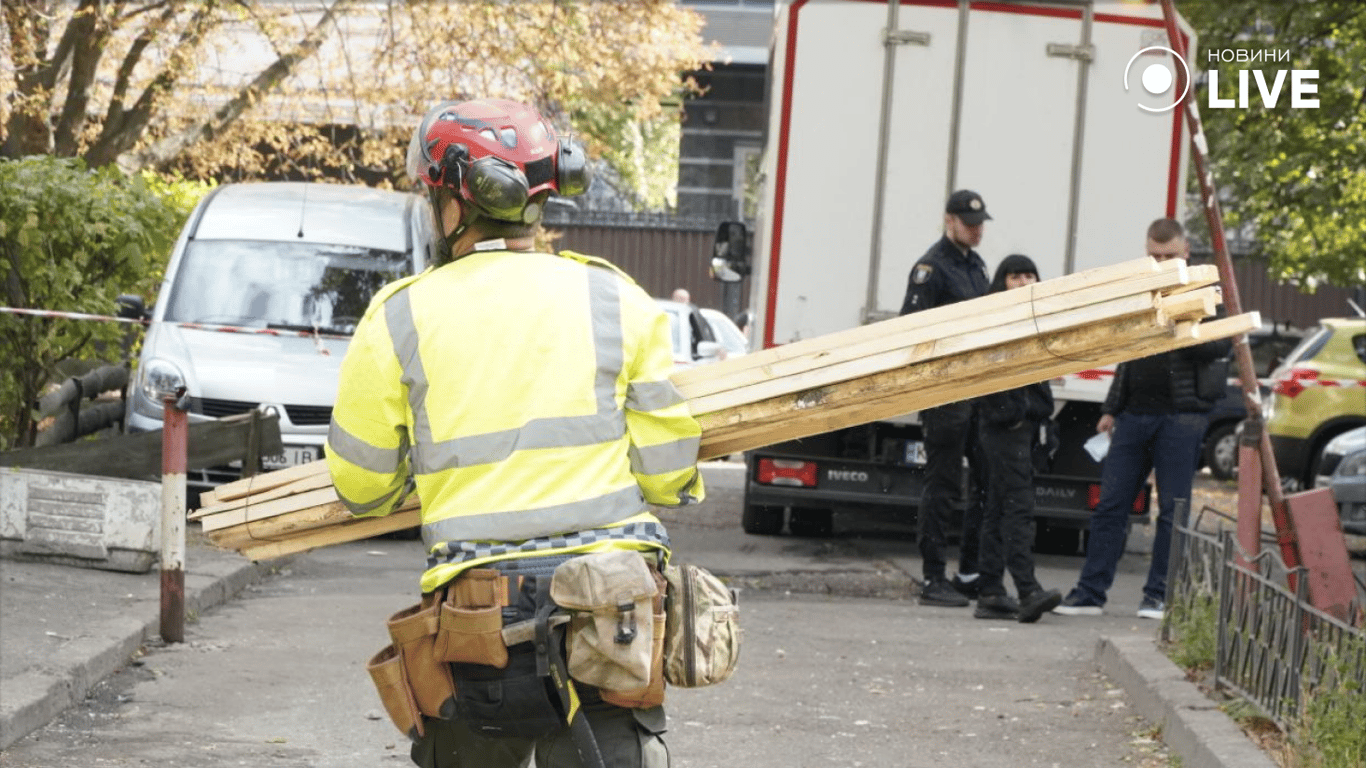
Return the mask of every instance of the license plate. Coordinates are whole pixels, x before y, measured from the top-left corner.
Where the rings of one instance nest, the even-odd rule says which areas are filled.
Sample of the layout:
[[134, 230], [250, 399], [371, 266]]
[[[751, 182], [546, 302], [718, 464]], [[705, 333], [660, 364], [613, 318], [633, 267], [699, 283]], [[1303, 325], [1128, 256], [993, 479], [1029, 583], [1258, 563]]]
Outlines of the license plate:
[[909, 465], [922, 466], [926, 464], [927, 459], [923, 441], [906, 441], [904, 463]]
[[285, 445], [281, 454], [262, 457], [262, 464], [264, 469], [271, 470], [294, 466], [315, 461], [318, 457], [319, 450], [317, 446]]

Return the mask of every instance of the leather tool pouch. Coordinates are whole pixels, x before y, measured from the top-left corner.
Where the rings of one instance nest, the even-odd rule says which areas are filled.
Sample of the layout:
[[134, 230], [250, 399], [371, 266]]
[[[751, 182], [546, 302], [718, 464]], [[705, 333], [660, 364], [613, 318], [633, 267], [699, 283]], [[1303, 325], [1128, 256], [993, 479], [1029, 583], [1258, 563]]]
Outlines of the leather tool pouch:
[[655, 641], [655, 602], [660, 590], [654, 576], [640, 553], [629, 551], [610, 551], [585, 555], [566, 562], [555, 570], [551, 586], [551, 597], [557, 605], [571, 611], [566, 651], [569, 674], [572, 678], [607, 691], [634, 692], [650, 687]]
[[402, 665], [402, 660], [396, 648], [391, 644], [372, 657], [367, 664], [367, 669], [378, 692], [382, 703], [391, 720], [397, 728], [415, 742], [424, 734], [422, 719]]
[[[527, 642], [503, 649], [505, 663], [501, 668], [481, 663], [457, 663], [450, 665], [457, 684], [456, 705], [458, 716], [476, 732], [489, 736], [540, 737], [562, 726], [565, 721], [547, 671], [540, 668], [536, 644]], [[506, 609], [506, 620], [511, 623], [536, 617], [538, 608], [549, 600], [545, 585], [536, 582], [548, 580], [548, 576], [524, 578], [516, 603]]]
[[445, 589], [445, 599], [440, 606], [439, 625], [435, 642], [436, 659], [447, 662], [485, 665], [502, 669], [508, 665], [508, 651], [501, 633], [503, 625], [503, 606], [507, 603], [505, 579], [497, 570], [475, 568], [462, 573]]
[[401, 665], [419, 710], [424, 715], [448, 720], [455, 712], [455, 687], [449, 666], [437, 658], [434, 649], [437, 632], [440, 606], [433, 595], [425, 595], [422, 603], [395, 613], [387, 622], [390, 635], [401, 661]]

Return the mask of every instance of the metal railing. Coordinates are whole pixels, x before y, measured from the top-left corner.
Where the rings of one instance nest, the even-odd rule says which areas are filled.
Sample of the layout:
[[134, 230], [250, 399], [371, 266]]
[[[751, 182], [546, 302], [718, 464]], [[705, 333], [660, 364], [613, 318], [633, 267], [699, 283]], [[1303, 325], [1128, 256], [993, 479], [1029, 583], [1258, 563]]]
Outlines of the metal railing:
[[1165, 643], [1179, 638], [1181, 620], [1215, 607], [1216, 632], [1213, 686], [1232, 692], [1252, 704], [1284, 730], [1292, 728], [1303, 710], [1305, 696], [1320, 690], [1336, 690], [1344, 683], [1355, 681], [1356, 691], [1366, 691], [1366, 636], [1361, 613], [1366, 586], [1357, 575], [1358, 602], [1350, 624], [1314, 608], [1308, 601], [1306, 568], [1288, 569], [1273, 547], [1249, 559], [1230, 530], [1211, 534], [1199, 530], [1199, 520], [1189, 527], [1175, 524], [1168, 590], [1168, 605], [1160, 635]]

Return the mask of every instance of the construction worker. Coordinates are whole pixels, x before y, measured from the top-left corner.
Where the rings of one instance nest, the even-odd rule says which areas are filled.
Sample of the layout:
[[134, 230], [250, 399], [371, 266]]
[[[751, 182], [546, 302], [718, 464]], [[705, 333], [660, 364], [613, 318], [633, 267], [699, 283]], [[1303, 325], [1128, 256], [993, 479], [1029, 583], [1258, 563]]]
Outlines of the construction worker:
[[[946, 576], [947, 529], [950, 514], [962, 495], [962, 464], [966, 453], [974, 475], [973, 488], [984, 491], [985, 484], [979, 480], [981, 461], [977, 456], [972, 401], [959, 401], [919, 412], [926, 454], [924, 485], [918, 517], [918, 541], [925, 581], [919, 599], [921, 604], [964, 608], [977, 593], [977, 558], [983, 503], [982, 493], [975, 493], [963, 515], [959, 567], [951, 583]], [[991, 218], [980, 195], [972, 190], [958, 190], [949, 197], [944, 212], [944, 235], [913, 265], [901, 311], [903, 315], [980, 297], [988, 293], [989, 279], [984, 262], [974, 248], [980, 244], [985, 221]]]
[[[645, 291], [606, 261], [574, 254], [554, 255], [533, 250], [533, 236], [548, 196], [582, 194], [589, 181], [583, 149], [557, 133], [534, 108], [510, 100], [444, 102], [429, 112], [415, 132], [408, 153], [408, 175], [426, 190], [446, 251], [433, 269], [382, 288], [357, 327], [342, 367], [326, 452], [337, 493], [356, 516], [386, 516], [415, 488], [421, 502], [421, 529], [428, 556], [420, 587], [425, 596], [456, 588], [473, 569], [503, 573], [512, 592], [502, 610], [503, 622], [519, 620], [544, 607], [546, 585], [556, 565], [577, 556], [611, 550], [637, 551], [652, 565], [668, 555], [669, 539], [649, 505], [677, 506], [700, 501], [705, 490], [696, 463], [701, 430], [668, 377], [673, 365], [668, 317]], [[585, 713], [602, 760], [580, 762], [584, 746], [564, 723], [575, 715], [554, 699], [543, 667], [528, 696], [549, 696], [559, 712], [558, 726], [537, 732], [523, 715], [498, 713], [523, 706], [498, 676], [525, 668], [538, 641], [507, 646], [502, 668], [466, 663], [452, 664], [457, 704], [452, 718], [424, 717], [410, 756], [420, 767], [497, 768], [535, 764], [544, 768], [597, 764], [635, 768], [667, 767], [662, 706], [627, 708], [609, 704], [590, 686], [576, 685], [572, 709]], [[484, 702], [469, 698], [478, 690], [497, 692]]]

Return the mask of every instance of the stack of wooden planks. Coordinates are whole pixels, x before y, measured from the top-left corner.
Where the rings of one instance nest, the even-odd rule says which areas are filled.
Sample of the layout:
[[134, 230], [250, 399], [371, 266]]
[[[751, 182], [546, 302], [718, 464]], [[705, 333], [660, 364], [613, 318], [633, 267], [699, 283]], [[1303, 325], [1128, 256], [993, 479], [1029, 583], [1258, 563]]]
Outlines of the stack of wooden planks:
[[[1143, 258], [1036, 283], [1031, 286], [789, 344], [706, 366], [682, 370], [672, 377], [703, 429], [699, 459], [718, 457], [787, 440], [887, 418], [1093, 368], [1244, 333], [1260, 326], [1256, 312], [1210, 321], [1219, 303], [1217, 268]], [[214, 543], [259, 560], [417, 526], [418, 502], [413, 496], [397, 512], [385, 518], [352, 518], [337, 499], [323, 460], [226, 484], [203, 496], [203, 507], [191, 515]]]

